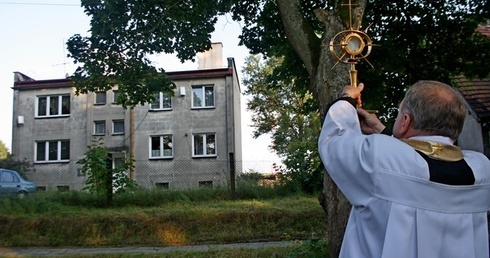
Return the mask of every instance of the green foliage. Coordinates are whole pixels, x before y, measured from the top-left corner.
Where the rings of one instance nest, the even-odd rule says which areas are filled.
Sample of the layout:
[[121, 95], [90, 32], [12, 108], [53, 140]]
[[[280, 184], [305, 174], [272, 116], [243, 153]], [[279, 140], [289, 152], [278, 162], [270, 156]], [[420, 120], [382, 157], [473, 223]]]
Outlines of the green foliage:
[[4, 160], [8, 158], [9, 154], [9, 151], [4, 142], [0, 140], [0, 160]]
[[301, 190], [310, 193], [321, 190], [323, 182], [323, 174], [321, 168], [321, 164], [317, 150], [318, 134], [320, 127], [319, 113], [313, 95], [308, 91], [299, 91], [295, 89], [294, 78], [287, 79], [278, 75], [277, 70], [284, 61], [280, 58], [271, 58], [263, 60], [258, 54], [247, 57], [243, 71], [243, 84], [246, 88], [245, 94], [250, 95], [251, 99], [247, 104], [248, 109], [253, 111], [252, 120], [255, 129], [254, 138], [270, 132], [273, 144], [271, 147], [283, 158], [283, 163], [287, 166], [283, 170], [282, 183], [293, 190]]
[[[265, 200], [277, 198], [301, 198], [310, 196], [297, 191], [295, 192], [289, 191], [282, 187], [264, 187], [260, 186], [256, 183], [250, 183], [239, 180], [235, 194], [231, 194], [230, 189], [220, 188], [213, 189], [205, 188], [177, 191], [178, 190], [145, 190], [139, 189], [132, 191], [121, 192], [114, 196], [110, 208], [138, 207], [142, 208], [155, 207], [175, 203], [200, 203], [216, 201], [247, 200]], [[30, 198], [19, 200], [15, 198], [11, 199], [7, 198], [0, 199], [0, 214], [29, 214], [62, 213], [71, 210], [86, 209], [90, 210], [95, 209], [102, 209], [105, 207], [98, 204], [99, 200], [97, 196], [91, 193], [84, 191], [70, 191], [66, 192], [49, 191], [45, 192], [38, 192]]]
[[28, 176], [26, 175], [33, 169], [33, 165], [30, 161], [26, 160], [28, 159], [20, 160], [15, 159], [14, 155], [9, 154], [6, 159], [0, 159], [0, 168], [3, 168], [13, 170], [18, 172], [24, 179], [28, 180]]
[[[477, 25], [486, 23], [490, 13], [488, 1], [421, 0], [409, 1], [376, 0], [378, 1], [368, 1], [361, 29], [364, 30], [369, 26], [367, 33], [376, 45], [367, 59], [374, 67], [363, 61], [358, 65], [359, 81], [366, 85], [363, 95], [365, 108], [380, 110], [383, 118], [388, 122], [392, 123], [394, 119], [393, 114], [404, 94], [404, 90], [416, 81], [423, 79], [432, 79], [451, 83], [451, 76], [463, 74], [471, 78], [488, 76], [490, 61], [490, 40], [476, 31]], [[240, 43], [248, 47], [253, 54], [263, 54], [268, 57], [277, 57], [284, 58], [284, 62], [273, 70], [279, 75], [279, 80], [288, 82], [292, 81], [295, 86], [294, 90], [300, 92], [306, 90], [311, 81], [302, 62], [290, 42], [286, 37], [281, 15], [277, 10], [276, 1], [259, 1], [245, 0], [232, 6], [233, 18], [244, 23]], [[301, 1], [302, 16], [297, 22], [312, 30], [314, 35], [326, 36], [334, 28], [323, 28], [323, 24], [318, 20], [313, 10], [320, 8], [330, 11], [328, 15], [340, 15], [344, 21], [348, 8], [344, 6], [339, 6], [340, 1]], [[319, 56], [316, 51], [328, 51], [327, 47], [318, 43], [310, 49], [312, 56]], [[320, 64], [326, 60], [317, 60]], [[331, 69], [324, 66], [319, 69]]]
[[0, 168], [8, 169], [16, 171], [25, 179], [27, 180], [28, 179], [27, 174], [33, 167], [32, 163], [30, 162], [26, 159], [22, 160], [17, 160], [14, 156], [10, 154], [8, 149], [3, 141], [0, 140]]
[[[272, 197], [260, 196], [237, 199], [219, 190], [214, 193], [211, 189], [202, 189], [191, 191], [169, 191], [165, 190], [147, 191], [136, 191], [132, 194], [123, 193], [114, 197], [114, 206], [102, 207], [94, 204], [95, 196], [87, 192], [40, 192], [28, 198], [19, 200], [6, 198], [0, 199], [0, 246], [14, 246], [129, 246], [133, 245], [146, 246], [156, 246], [187, 245], [205, 243], [247, 242], [259, 239], [275, 241], [282, 240], [305, 239], [313, 235], [323, 234], [325, 230], [324, 214], [315, 197], [310, 195], [288, 194], [269, 188], [270, 191], [277, 191]], [[309, 219], [304, 219], [307, 213]]]
[[[69, 54], [80, 66], [72, 77], [79, 93], [109, 89], [115, 85], [119, 87], [120, 97], [117, 101], [127, 107], [150, 102], [156, 92], [170, 92], [174, 87], [160, 69], [155, 68], [148, 57], [160, 53], [176, 53], [181, 61], [193, 59], [196, 53], [208, 49], [211, 45], [210, 36], [219, 15], [230, 12], [234, 20], [243, 23], [240, 44], [245, 45], [254, 54], [263, 54], [269, 58], [278, 57], [285, 60], [273, 70], [282, 81], [292, 84], [295, 91], [304, 92], [312, 81], [303, 64], [286, 35], [280, 12], [276, 1], [263, 0], [259, 1], [249, 0], [242, 1], [228, 0], [157, 1], [133, 2], [125, 0], [97, 1], [81, 1], [82, 6], [91, 18], [91, 35], [87, 37], [76, 34], [67, 41]], [[488, 75], [490, 46], [489, 39], [477, 33], [475, 28], [490, 16], [490, 9], [487, 1], [424, 0], [408, 1], [379, 0], [368, 1], [361, 30], [372, 24], [368, 32], [376, 45], [368, 59], [376, 68], [370, 68], [366, 61], [359, 64], [359, 80], [368, 86], [363, 94], [367, 108], [381, 110], [386, 119], [390, 118], [406, 87], [421, 79], [435, 79], [450, 83], [450, 76], [464, 74], [469, 77], [482, 77]], [[340, 5], [341, 1], [322, 0], [318, 1], [300, 1], [302, 15], [297, 17], [297, 23], [302, 23], [302, 28], [309, 37], [311, 56], [319, 56], [320, 51], [324, 51], [320, 38], [332, 29], [324, 27], [313, 11], [320, 8], [329, 11], [328, 15], [336, 15], [346, 22], [347, 7]], [[317, 65], [325, 60], [315, 60]]]
[[149, 55], [163, 53], [176, 53], [181, 61], [193, 59], [196, 53], [211, 48], [210, 33], [214, 31], [214, 27], [218, 15], [226, 11], [228, 5], [221, 0], [206, 1], [194, 0], [182, 2], [177, 1], [130, 1], [124, 0], [96, 1], [82, 0], [81, 5], [85, 9], [85, 13], [91, 17], [91, 35], [86, 37], [78, 34], [71, 37], [67, 43], [69, 55], [76, 63], [80, 64], [72, 77], [75, 82], [77, 93], [85, 93], [98, 90], [107, 90], [117, 85], [120, 95], [117, 101], [125, 107], [151, 102], [155, 93], [162, 92], [167, 92], [171, 93], [174, 86], [166, 76], [163, 69], [157, 69], [152, 65]]
[[451, 84], [451, 77], [463, 74], [470, 78], [478, 77], [482, 78], [489, 75], [490, 57], [490, 39], [480, 34], [476, 29], [479, 24], [486, 23], [490, 13], [490, 9], [487, 1], [421, 0], [417, 1], [369, 1], [365, 13], [364, 25], [373, 24], [368, 32], [376, 45], [368, 59], [374, 65], [374, 69], [369, 67], [365, 62], [359, 65], [359, 75], [360, 81], [365, 82], [367, 86], [363, 92], [363, 99], [368, 109], [379, 109], [385, 119], [392, 123], [394, 119], [393, 113], [404, 95], [406, 88], [419, 80], [428, 79], [437, 80]]
[[113, 168], [109, 150], [103, 146], [102, 139], [95, 140], [85, 153], [85, 157], [77, 162], [77, 164], [83, 164], [81, 171], [87, 175], [87, 181], [86, 179], [84, 190], [87, 190], [91, 193], [95, 193], [100, 198], [105, 198], [105, 202], [111, 204], [113, 193], [119, 193], [128, 190], [133, 190], [136, 186], [135, 182], [128, 177], [127, 172], [132, 168], [132, 164], [131, 160], [127, 160]]
[[327, 239], [323, 238], [314, 237], [303, 243], [301, 246], [295, 248], [292, 252], [288, 254], [288, 258], [329, 258], [329, 249]]

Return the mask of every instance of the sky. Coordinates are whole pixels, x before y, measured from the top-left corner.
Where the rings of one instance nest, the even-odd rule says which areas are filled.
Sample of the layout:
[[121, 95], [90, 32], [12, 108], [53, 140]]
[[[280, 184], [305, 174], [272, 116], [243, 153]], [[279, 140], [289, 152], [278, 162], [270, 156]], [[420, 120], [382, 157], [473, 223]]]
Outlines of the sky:
[[[84, 13], [79, 0], [0, 0], [0, 101], [1, 105], [0, 114], [0, 139], [10, 150], [12, 137], [12, 126], [13, 86], [14, 72], [18, 71], [36, 80], [55, 79], [60, 79], [73, 73], [77, 67], [72, 60], [66, 57], [67, 53], [65, 42], [76, 33], [88, 37], [90, 26], [90, 18]], [[257, 139], [252, 139], [251, 114], [246, 109], [247, 97], [242, 95], [242, 128], [243, 160], [244, 170], [253, 169], [259, 172], [266, 173], [271, 172], [272, 162], [280, 163], [280, 159], [268, 147], [271, 141], [268, 135], [261, 136]], [[243, 46], [238, 46], [241, 28], [239, 23], [232, 20], [230, 16], [224, 16], [219, 19], [211, 38], [212, 42], [221, 42], [223, 46], [223, 63], [226, 64], [226, 58], [234, 57], [240, 80], [242, 80], [241, 70], [244, 64], [245, 57], [249, 55], [248, 49]], [[159, 64], [166, 64], [162, 67], [167, 71], [197, 70], [197, 63], [187, 62], [182, 64], [174, 55], [159, 55], [154, 60]], [[243, 93], [244, 86], [240, 85]]]

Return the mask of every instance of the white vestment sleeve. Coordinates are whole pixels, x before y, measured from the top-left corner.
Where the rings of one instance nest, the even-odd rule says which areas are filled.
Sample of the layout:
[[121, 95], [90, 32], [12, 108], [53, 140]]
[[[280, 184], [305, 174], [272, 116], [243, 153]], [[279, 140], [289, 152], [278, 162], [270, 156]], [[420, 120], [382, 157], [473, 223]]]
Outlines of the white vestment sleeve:
[[330, 108], [325, 119], [319, 139], [318, 147], [321, 158], [325, 166], [327, 171], [349, 201], [355, 206], [364, 206], [370, 199], [374, 190], [374, 183], [372, 179], [373, 166], [374, 162], [373, 148], [370, 143], [368, 137], [361, 132], [357, 111], [349, 102], [340, 100], [333, 104]]

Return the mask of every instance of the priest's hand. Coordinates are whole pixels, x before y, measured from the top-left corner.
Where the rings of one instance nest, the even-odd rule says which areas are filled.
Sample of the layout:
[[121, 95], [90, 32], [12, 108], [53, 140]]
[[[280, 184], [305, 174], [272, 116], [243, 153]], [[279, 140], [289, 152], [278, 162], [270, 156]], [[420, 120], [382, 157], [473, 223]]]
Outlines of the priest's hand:
[[385, 128], [385, 127], [375, 114], [372, 114], [361, 108], [358, 108], [357, 111], [358, 114], [360, 119], [361, 131], [365, 134], [373, 134], [377, 133], [378, 134], [382, 132]]
[[361, 93], [364, 87], [364, 85], [365, 84], [361, 83], [357, 86], [359, 87], [348, 86], [344, 87], [343, 91], [342, 92], [342, 97], [349, 97], [355, 100], [356, 100], [357, 106], [357, 107], [361, 107], [362, 106]]

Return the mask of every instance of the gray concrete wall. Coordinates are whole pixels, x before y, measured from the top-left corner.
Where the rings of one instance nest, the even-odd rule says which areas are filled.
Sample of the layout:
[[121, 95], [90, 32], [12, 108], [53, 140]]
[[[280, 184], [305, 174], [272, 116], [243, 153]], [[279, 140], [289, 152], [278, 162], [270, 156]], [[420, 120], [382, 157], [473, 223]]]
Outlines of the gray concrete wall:
[[[203, 165], [203, 160], [213, 160], [219, 167], [227, 164], [226, 113], [225, 84], [224, 77], [216, 79], [180, 80], [173, 81], [177, 86], [172, 102], [172, 110], [158, 111], [151, 111], [149, 105], [142, 106], [134, 111], [134, 121], [136, 129], [134, 133], [134, 157], [138, 165], [135, 177], [141, 179], [137, 181], [147, 181], [148, 187], [152, 187], [156, 183], [168, 182], [171, 188], [182, 188], [181, 182], [197, 188], [199, 181], [216, 181], [216, 174], [223, 173]], [[216, 133], [217, 157], [193, 158], [192, 139], [194, 133]], [[151, 135], [173, 135], [173, 158], [150, 159], [150, 139]], [[192, 109], [192, 87], [200, 85], [214, 85], [215, 101], [215, 108]], [[181, 86], [185, 88], [185, 96], [180, 95]], [[186, 177], [188, 182], [175, 178], [182, 176]], [[147, 161], [145, 165], [142, 161]]]
[[[83, 178], [78, 176], [78, 169], [80, 166], [75, 162], [82, 156], [86, 149], [87, 143], [87, 132], [86, 128], [87, 118], [87, 109], [86, 94], [76, 97], [73, 88], [68, 87], [45, 90], [40, 89], [33, 90], [14, 91], [14, 106], [13, 117], [15, 121], [13, 125], [12, 153], [17, 160], [27, 160], [34, 163], [34, 170], [28, 174], [28, 179], [37, 182], [39, 186], [49, 189], [56, 189], [56, 186], [68, 186], [72, 189], [80, 189], [83, 183]], [[70, 99], [71, 111], [69, 116], [64, 117], [38, 118], [35, 117], [35, 105], [37, 96], [50, 95], [56, 95], [58, 94], [70, 94]], [[49, 163], [43, 162], [35, 162], [35, 141], [62, 140], [66, 140], [70, 140], [70, 162]], [[21, 126], [16, 122], [19, 116], [24, 117], [24, 122]]]
[[[71, 190], [82, 190], [86, 176], [80, 174], [81, 165], [76, 162], [83, 158], [88, 146], [96, 139], [103, 139], [103, 143], [116, 155], [124, 155], [128, 157], [130, 153], [134, 154], [135, 168], [131, 175], [141, 187], [154, 188], [157, 183], [168, 183], [170, 189], [194, 188], [199, 187], [199, 182], [212, 181], [214, 187], [227, 185], [229, 181], [229, 153], [233, 152], [237, 161], [241, 161], [242, 153], [241, 135], [240, 92], [238, 79], [234, 63], [230, 64], [234, 74], [211, 78], [174, 80], [176, 87], [171, 110], [152, 111], [149, 104], [135, 107], [131, 112], [113, 103], [113, 90], [107, 91], [105, 105], [94, 105], [95, 93], [76, 96], [72, 87], [14, 90], [14, 99], [12, 153], [19, 159], [25, 159], [34, 163], [34, 171], [28, 174], [29, 179], [48, 190], [56, 190], [60, 186], [66, 186]], [[35, 118], [35, 110], [37, 95], [70, 94], [70, 115], [62, 117]], [[35, 141], [56, 140], [65, 140], [70, 139], [70, 160], [65, 162], [45, 163], [35, 162]], [[192, 157], [192, 136], [198, 133], [215, 133], [217, 155], [212, 157]], [[151, 135], [173, 135], [173, 157], [169, 159], [150, 159], [150, 139]], [[211, 108], [192, 108], [192, 86], [214, 85], [215, 106]], [[121, 135], [112, 135], [112, 120], [124, 120], [125, 132]], [[94, 135], [94, 121], [101, 120], [106, 122], [106, 133], [102, 135]], [[24, 123], [20, 125], [16, 123], [18, 116], [24, 117]], [[186, 94], [180, 95], [181, 87]]]

